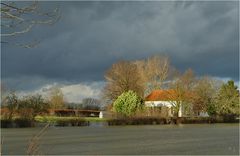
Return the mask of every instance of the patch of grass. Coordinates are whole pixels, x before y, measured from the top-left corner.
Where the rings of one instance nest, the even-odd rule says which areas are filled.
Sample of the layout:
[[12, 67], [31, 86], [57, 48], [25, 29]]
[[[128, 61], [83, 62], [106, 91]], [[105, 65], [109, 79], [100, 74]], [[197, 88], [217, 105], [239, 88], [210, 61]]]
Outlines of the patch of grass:
[[107, 121], [107, 119], [106, 118], [90, 117], [67, 117], [51, 116], [36, 116], [35, 119], [35, 121], [39, 122], [50, 123], [56, 123], [56, 122], [61, 120], [62, 121], [77, 120], [81, 119], [86, 121], [93, 122], [100, 122]]
[[62, 121], [65, 120], [65, 121], [75, 119], [80, 119], [80, 117], [65, 117], [51, 116], [36, 116], [35, 119], [35, 121], [39, 122], [50, 123], [54, 123], [60, 120]]

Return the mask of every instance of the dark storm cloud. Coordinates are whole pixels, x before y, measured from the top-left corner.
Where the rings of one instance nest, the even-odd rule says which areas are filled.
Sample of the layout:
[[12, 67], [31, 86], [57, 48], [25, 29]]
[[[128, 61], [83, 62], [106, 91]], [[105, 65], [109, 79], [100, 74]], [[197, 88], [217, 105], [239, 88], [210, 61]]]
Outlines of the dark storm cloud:
[[[135, 59], [144, 58], [156, 54], [165, 54], [170, 56], [172, 64], [182, 71], [189, 67], [193, 68], [199, 75], [206, 74], [221, 77], [229, 77], [238, 81], [239, 43], [239, 28], [238, 21], [239, 17], [238, 2], [183, 2], [59, 2], [43, 2], [50, 8], [60, 5], [62, 17], [59, 22], [52, 26], [37, 26], [32, 32], [25, 35], [17, 40], [26, 41], [37, 39], [41, 39], [41, 43], [38, 47], [31, 49], [27, 49], [12, 47], [6, 45], [2, 45], [2, 78], [6, 80], [10, 83], [18, 84], [20, 79], [25, 84], [31, 79], [36, 79], [39, 85], [44, 83], [57, 81], [62, 82], [71, 82], [102, 81], [104, 73], [113, 63], [120, 59]], [[24, 88], [23, 84], [18, 88]]]

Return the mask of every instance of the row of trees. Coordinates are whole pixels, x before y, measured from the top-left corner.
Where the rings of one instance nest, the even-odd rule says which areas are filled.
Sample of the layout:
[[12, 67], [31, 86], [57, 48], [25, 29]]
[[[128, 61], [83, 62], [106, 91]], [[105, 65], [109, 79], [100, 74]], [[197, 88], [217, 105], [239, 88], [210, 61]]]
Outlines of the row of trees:
[[[105, 98], [109, 100], [113, 104], [115, 111], [128, 115], [132, 114], [125, 111], [119, 106], [124, 100], [120, 100], [120, 103], [118, 98], [123, 99], [124, 94], [128, 99], [130, 95], [127, 94], [129, 90], [133, 91], [136, 95], [142, 99], [154, 90], [161, 89], [165, 89], [170, 91], [174, 91], [174, 94], [169, 94], [169, 100], [175, 113], [179, 111], [180, 107], [184, 107], [185, 112], [184, 113], [189, 116], [197, 114], [199, 112], [206, 112], [210, 115], [239, 115], [239, 92], [233, 81], [224, 84], [223, 82], [212, 77], [206, 76], [199, 77], [195, 76], [193, 70], [189, 69], [182, 73], [178, 71], [171, 65], [168, 57], [164, 56], [154, 56], [144, 60], [130, 61], [121, 61], [116, 63], [106, 72], [105, 77], [107, 81], [105, 88], [104, 87]], [[124, 104], [131, 110], [131, 103]], [[132, 111], [134, 115], [136, 111]], [[131, 97], [135, 99], [135, 96]], [[126, 103], [128, 102], [125, 98]]]
[[52, 87], [49, 91], [47, 97], [44, 97], [40, 94], [35, 94], [29, 95], [22, 97], [16, 96], [18, 95], [14, 92], [7, 92], [5, 88], [1, 85], [1, 95], [2, 93], [1, 100], [1, 107], [3, 108], [7, 108], [7, 111], [6, 111], [0, 115], [4, 118], [11, 120], [16, 115], [22, 118], [34, 119], [35, 116], [39, 114], [47, 113], [49, 108], [50, 109], [79, 109], [96, 110], [100, 110], [101, 108], [101, 101], [97, 99], [91, 98], [84, 98], [81, 103], [69, 103], [64, 99], [64, 95], [60, 88], [56, 87]]
[[17, 116], [21, 118], [26, 119], [33, 120], [35, 116], [41, 113], [47, 112], [48, 111], [46, 110], [50, 108], [50, 104], [40, 95], [39, 94], [28, 96], [26, 96], [20, 99], [15, 93], [10, 93], [6, 98], [3, 104], [2, 103], [2, 108], [6, 108], [8, 109], [3, 112], [2, 111], [1, 117], [4, 119], [11, 120], [15, 117]]
[[60, 88], [54, 87], [50, 90], [48, 98], [44, 98], [42, 95], [38, 94], [29, 95], [22, 97], [17, 96], [15, 92], [6, 93], [2, 93], [1, 102], [1, 107], [3, 108], [7, 108], [7, 109], [2, 115], [2, 117], [7, 119], [12, 120], [14, 116], [18, 116], [22, 118], [33, 120], [36, 115], [47, 112], [48, 109], [54, 109], [63, 108], [65, 107], [65, 103], [64, 99], [63, 94]]

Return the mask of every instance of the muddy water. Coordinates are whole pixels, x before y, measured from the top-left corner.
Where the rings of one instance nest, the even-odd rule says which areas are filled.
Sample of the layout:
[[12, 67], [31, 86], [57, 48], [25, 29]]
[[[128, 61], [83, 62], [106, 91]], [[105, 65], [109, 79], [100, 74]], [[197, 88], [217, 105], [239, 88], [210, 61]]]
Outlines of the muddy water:
[[[174, 155], [179, 154], [184, 155], [191, 154], [212, 155], [210, 154], [221, 155], [225, 154], [229, 155], [234, 154], [239, 156], [239, 124], [194, 124], [190, 125], [165, 125], [143, 126], [100, 126], [78, 127], [50, 127], [40, 141], [40, 153], [45, 155], [54, 154], [63, 154], [68, 155], [72, 154], [81, 155], [105, 155], [109, 154], [113, 155], [117, 154], [122, 155], [126, 154], [131, 155], [139, 154], [146, 155], [155, 154]], [[20, 128], [22, 129], [13, 128], [11, 129], [1, 129], [1, 135], [3, 139], [2, 152], [4, 154], [26, 154], [26, 148], [29, 139], [41, 129], [39, 128]]]

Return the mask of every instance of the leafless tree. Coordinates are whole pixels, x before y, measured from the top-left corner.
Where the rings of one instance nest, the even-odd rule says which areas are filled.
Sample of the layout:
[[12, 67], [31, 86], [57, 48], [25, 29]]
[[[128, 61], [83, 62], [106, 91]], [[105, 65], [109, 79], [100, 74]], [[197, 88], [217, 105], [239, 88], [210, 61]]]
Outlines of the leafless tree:
[[[24, 34], [31, 31], [32, 30], [34, 26], [42, 24], [49, 25], [51, 25], [55, 23], [60, 17], [59, 9], [57, 8], [54, 9], [48, 12], [49, 11], [43, 11], [40, 5], [37, 1], [31, 2], [17, 2], [5, 1], [1, 1], [1, 9], [0, 7], [1, 13], [1, 43], [10, 43], [19, 46], [27, 48], [31, 48], [37, 45], [38, 41], [33, 42], [29, 43], [16, 43], [15, 38]], [[11, 39], [14, 38], [14, 41]]]
[[194, 113], [204, 111], [202, 112], [207, 112], [208, 107], [214, 103], [214, 99], [217, 93], [218, 89], [216, 86], [218, 82], [214, 79], [208, 76], [205, 76], [200, 78], [196, 81], [196, 85], [194, 87], [194, 96], [192, 97], [193, 105], [193, 111], [196, 112]]
[[54, 109], [59, 109], [64, 108], [65, 103], [64, 100], [64, 96], [61, 89], [57, 87], [52, 87], [50, 90], [49, 103], [50, 101], [50, 107]]
[[84, 109], [96, 110], [100, 110], [101, 106], [101, 101], [97, 99], [93, 98], [84, 98], [82, 101], [82, 105]]
[[137, 66], [142, 80], [145, 84], [146, 90], [145, 89], [145, 94], [147, 95], [152, 92], [152, 91], [157, 89], [161, 89], [163, 86], [164, 81], [169, 77], [171, 69], [170, 62], [168, 57], [159, 55], [155, 55], [145, 60], [141, 60], [135, 61], [135, 63]]
[[167, 94], [169, 95], [169, 100], [171, 103], [173, 107], [176, 116], [178, 116], [179, 110], [181, 109], [185, 111], [185, 113], [191, 113], [192, 105], [191, 101], [193, 96], [194, 96], [193, 91], [193, 90], [196, 80], [194, 73], [192, 69], [188, 69], [182, 74], [178, 74], [178, 75], [169, 85], [169, 86], [171, 93]]
[[1, 82], [0, 84], [1, 86], [0, 94], [1, 96], [1, 106], [4, 105], [4, 104], [6, 100], [6, 96], [7, 97], [9, 91], [8, 90], [6, 86]]
[[136, 92], [139, 96], [143, 97], [144, 93], [144, 86], [138, 70], [137, 67], [137, 65], [129, 61], [120, 61], [112, 65], [112, 67], [106, 72], [105, 77], [107, 83], [104, 89], [105, 97], [111, 101], [115, 100], [118, 96], [122, 94], [123, 92], [131, 90]]

